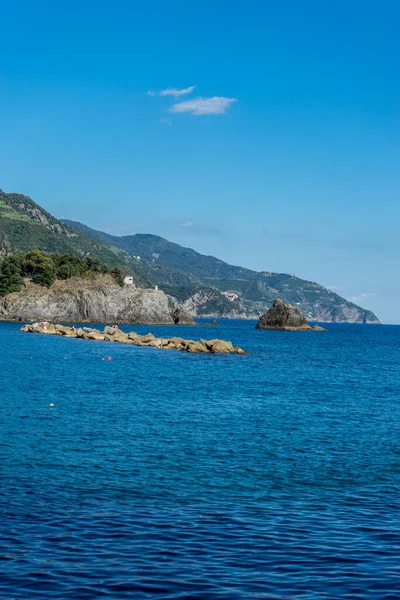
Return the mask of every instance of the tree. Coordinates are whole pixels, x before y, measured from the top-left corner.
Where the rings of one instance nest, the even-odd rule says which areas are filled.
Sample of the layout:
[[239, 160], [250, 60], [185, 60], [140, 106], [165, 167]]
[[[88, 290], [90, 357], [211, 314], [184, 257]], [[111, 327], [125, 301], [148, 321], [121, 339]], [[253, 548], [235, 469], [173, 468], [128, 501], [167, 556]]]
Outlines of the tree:
[[116, 282], [118, 284], [122, 287], [124, 284], [124, 272], [120, 267], [115, 267], [110, 270], [110, 274], [112, 275]]
[[5, 258], [1, 264], [0, 269], [0, 296], [3, 296], [7, 294], [20, 291], [23, 284], [23, 279], [21, 275], [23, 256], [22, 252], [12, 255]]
[[31, 277], [32, 281], [40, 285], [50, 287], [56, 278], [56, 271], [54, 263], [49, 255], [43, 253], [38, 250], [29, 251], [25, 256], [25, 260], [23, 266], [24, 273]]
[[56, 279], [68, 279], [75, 276], [85, 276], [93, 274], [110, 274], [118, 284], [123, 285], [124, 273], [119, 267], [111, 268], [97, 259], [89, 257], [82, 258], [73, 254], [45, 253], [38, 250], [31, 250], [25, 254], [21, 252], [9, 255], [0, 262], [0, 296], [19, 291], [23, 284], [23, 278], [28, 277], [35, 283], [44, 286], [50, 287]]

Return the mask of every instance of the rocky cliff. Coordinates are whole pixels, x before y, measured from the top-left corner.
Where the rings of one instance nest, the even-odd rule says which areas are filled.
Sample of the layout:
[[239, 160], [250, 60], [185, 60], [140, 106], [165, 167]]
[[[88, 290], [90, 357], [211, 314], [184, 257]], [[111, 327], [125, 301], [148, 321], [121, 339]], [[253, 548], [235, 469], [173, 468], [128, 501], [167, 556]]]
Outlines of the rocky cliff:
[[275, 273], [267, 271], [257, 272], [243, 267], [231, 265], [212, 256], [204, 255], [154, 235], [142, 234], [118, 237], [94, 230], [77, 222], [58, 220], [28, 197], [20, 194], [7, 193], [0, 191], [0, 258], [11, 252], [37, 249], [46, 252], [71, 253], [80, 257], [96, 258], [110, 267], [119, 267], [132, 276], [135, 284], [143, 288], [150, 288], [156, 285], [167, 294], [175, 298], [182, 308], [197, 316], [212, 318], [258, 318], [277, 296], [299, 309], [309, 321], [368, 323], [379, 323], [377, 317], [370, 311], [356, 305], [317, 283], [301, 279], [292, 274]]
[[324, 329], [316, 325], [312, 328], [308, 323], [304, 316], [299, 312], [297, 308], [285, 303], [280, 299], [276, 299], [274, 302], [272, 307], [264, 314], [260, 318], [256, 326], [256, 329], [263, 329], [299, 331], [309, 331], [311, 330], [320, 331]]
[[118, 286], [110, 276], [100, 276], [89, 279], [73, 278], [65, 281], [56, 281], [49, 289], [26, 281], [24, 289], [19, 292], [10, 294], [0, 299], [0, 319], [29, 321], [36, 320], [58, 320], [64, 322], [107, 322], [149, 324], [173, 324], [173, 304], [164, 292], [157, 290], [142, 289], [131, 286]]
[[267, 271], [257, 272], [243, 267], [231, 265], [215, 257], [201, 254], [190, 248], [186, 248], [155, 235], [141, 234], [118, 237], [94, 230], [77, 222], [65, 221], [83, 234], [91, 237], [97, 243], [104, 243], [114, 248], [118, 248], [136, 258], [135, 268], [145, 277], [156, 284], [192, 314], [199, 317], [216, 318], [258, 318], [278, 296], [287, 303], [297, 307], [306, 317], [308, 321], [326, 322], [379, 323], [378, 319], [373, 312], [360, 307], [315, 282], [304, 280], [292, 274], [276, 273]]

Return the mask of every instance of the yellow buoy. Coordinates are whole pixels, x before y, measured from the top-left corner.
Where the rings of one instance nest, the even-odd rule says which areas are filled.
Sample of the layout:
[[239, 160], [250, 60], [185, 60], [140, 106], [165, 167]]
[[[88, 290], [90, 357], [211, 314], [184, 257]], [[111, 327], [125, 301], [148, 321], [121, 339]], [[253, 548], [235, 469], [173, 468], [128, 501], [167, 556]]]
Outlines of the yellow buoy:
[[54, 407], [54, 404], [52, 403], [48, 406], [53, 407]]

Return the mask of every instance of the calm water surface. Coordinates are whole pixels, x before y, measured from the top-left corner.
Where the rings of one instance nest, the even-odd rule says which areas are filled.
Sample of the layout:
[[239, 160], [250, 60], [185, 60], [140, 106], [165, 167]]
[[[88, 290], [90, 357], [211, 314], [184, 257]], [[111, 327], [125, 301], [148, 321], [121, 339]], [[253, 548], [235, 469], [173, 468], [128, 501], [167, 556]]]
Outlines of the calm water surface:
[[[0, 323], [0, 598], [9, 599], [205, 599], [400, 599], [400, 327], [332, 325], [326, 333], [255, 332], [251, 322], [223, 322], [219, 328], [151, 327], [154, 334], [228, 339], [250, 351], [250, 356], [208, 356], [20, 333], [20, 324]], [[143, 334], [148, 327], [134, 327]]]

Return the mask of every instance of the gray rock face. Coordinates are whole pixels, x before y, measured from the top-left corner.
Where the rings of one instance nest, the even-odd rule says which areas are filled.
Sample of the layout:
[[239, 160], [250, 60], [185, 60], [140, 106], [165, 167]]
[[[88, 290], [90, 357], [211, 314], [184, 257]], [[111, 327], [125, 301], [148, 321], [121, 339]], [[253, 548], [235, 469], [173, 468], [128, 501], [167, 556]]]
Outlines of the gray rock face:
[[5, 320], [82, 322], [107, 322], [149, 324], [173, 324], [172, 312], [173, 308], [166, 294], [158, 290], [141, 289], [130, 286], [119, 287], [110, 276], [100, 276], [93, 279], [71, 279], [63, 281], [57, 281], [49, 288], [42, 287], [28, 282], [26, 287], [18, 293], [10, 294], [0, 299], [0, 318]]
[[[274, 302], [272, 307], [264, 314], [260, 318], [256, 326], [257, 329], [290, 330], [312, 330], [305, 318], [296, 308], [288, 304], [286, 304], [280, 299], [276, 299]], [[324, 329], [316, 325], [314, 331], [320, 331]]]
[[186, 325], [196, 325], [196, 323], [191, 315], [186, 311], [181, 308], [175, 308], [172, 313], [172, 317], [175, 324]]

